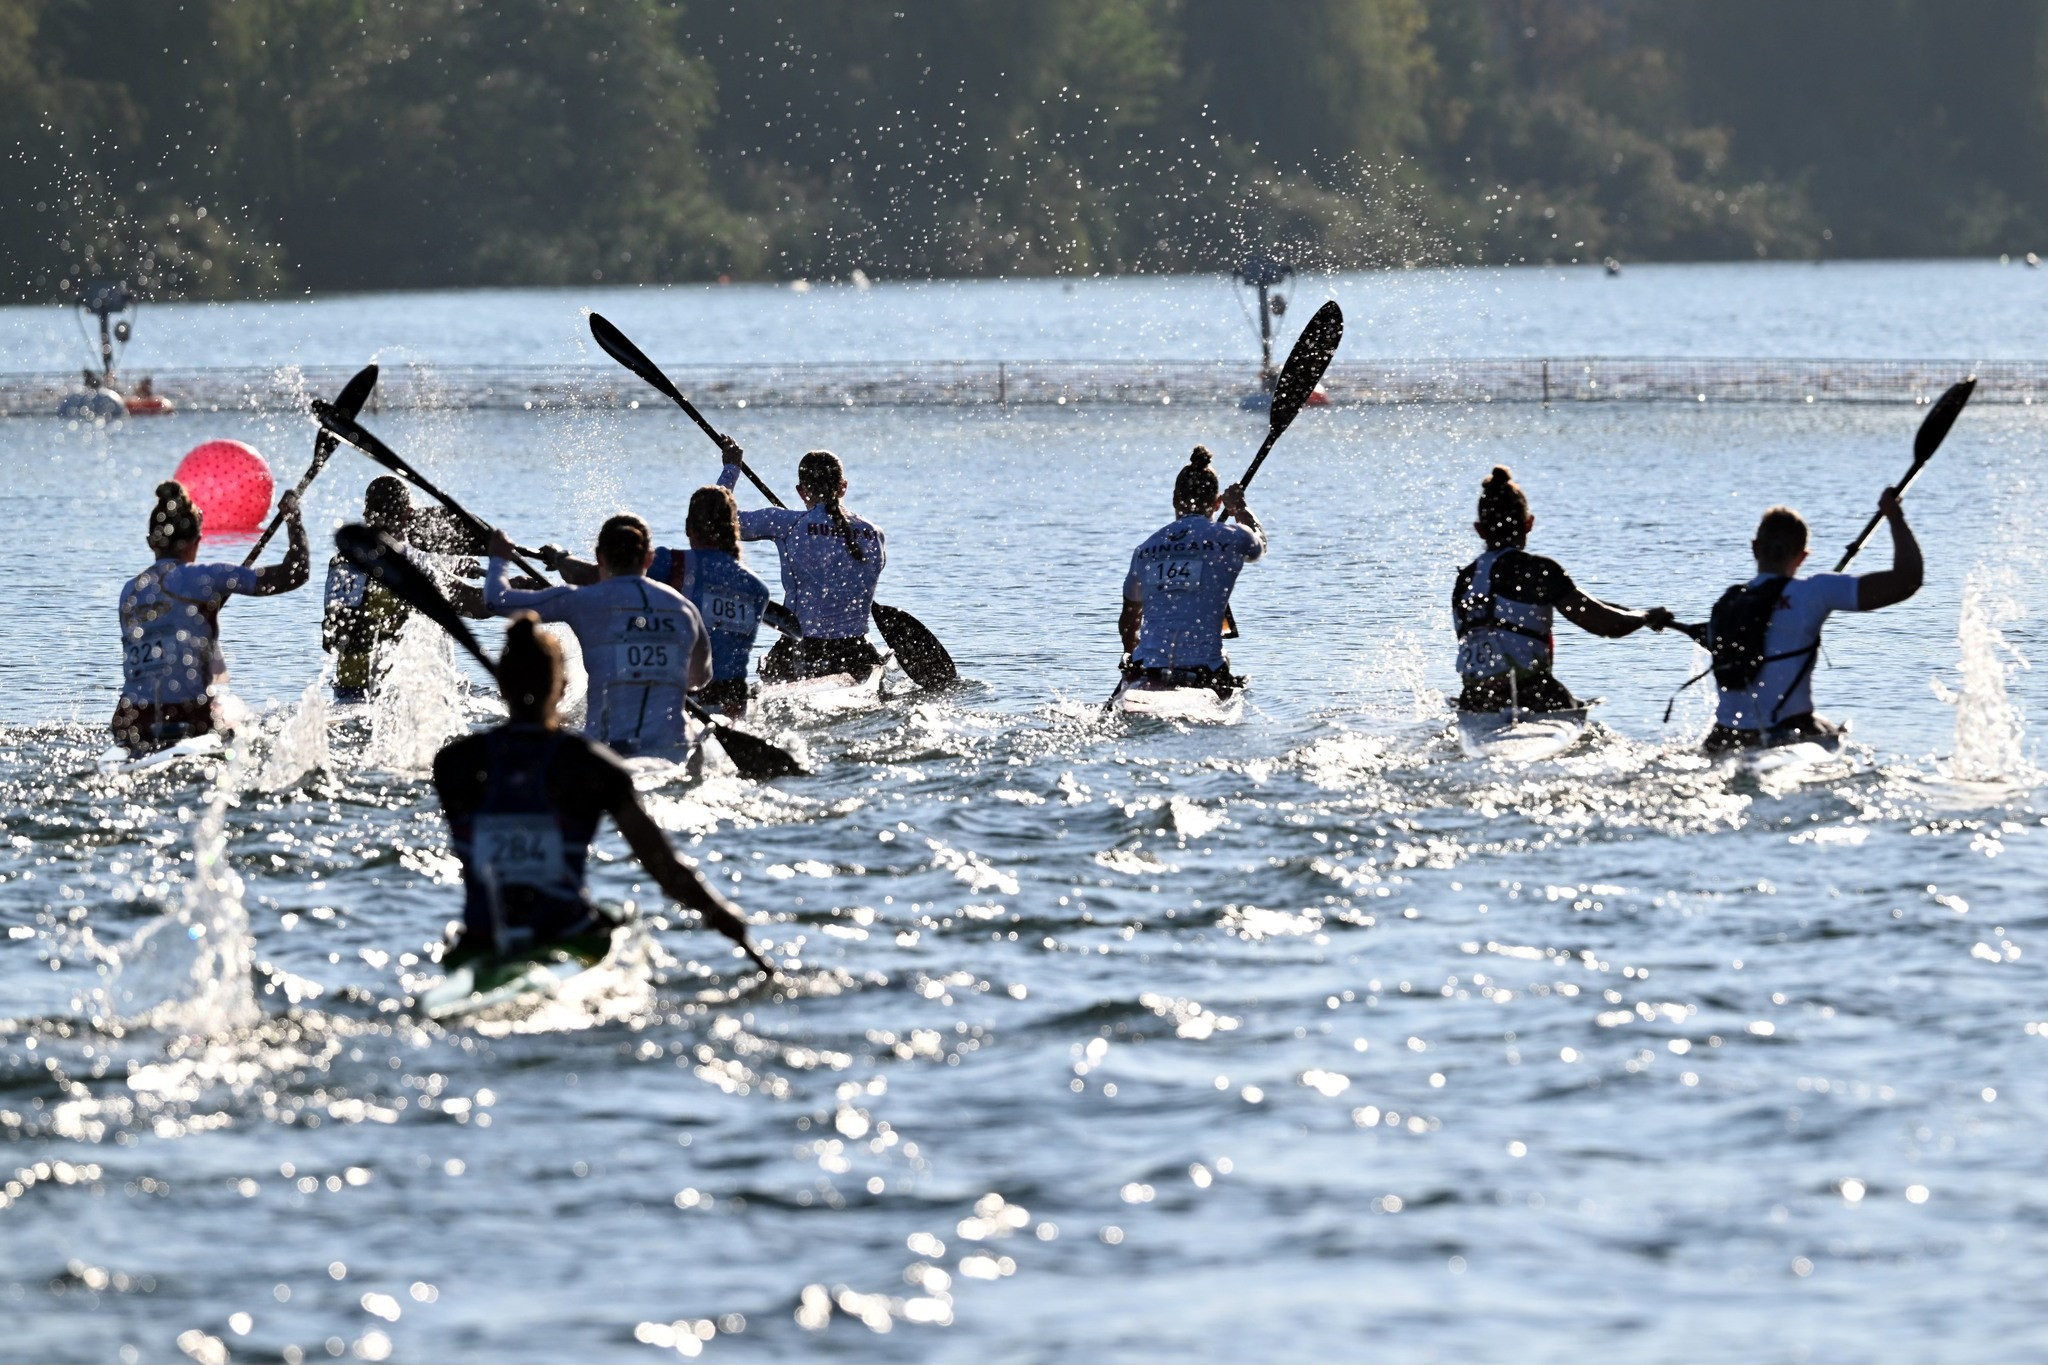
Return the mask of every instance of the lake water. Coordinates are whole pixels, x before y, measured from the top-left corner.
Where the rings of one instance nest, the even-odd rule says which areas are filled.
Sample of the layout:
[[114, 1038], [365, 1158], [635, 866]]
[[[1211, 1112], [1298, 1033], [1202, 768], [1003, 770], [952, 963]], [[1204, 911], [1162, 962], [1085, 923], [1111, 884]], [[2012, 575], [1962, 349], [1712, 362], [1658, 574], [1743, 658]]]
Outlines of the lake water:
[[[1560, 636], [1559, 674], [1605, 702], [1594, 738], [1561, 760], [1518, 769], [1465, 761], [1449, 739], [1450, 591], [1484, 471], [1508, 462], [1535, 500], [1536, 537], [1590, 592], [1695, 618], [1739, 575], [1762, 507], [1798, 504], [1828, 562], [1910, 458], [1912, 407], [1328, 408], [1304, 414], [1253, 487], [1273, 551], [1240, 581], [1234, 662], [1254, 680], [1242, 725], [1197, 731], [1099, 718], [1115, 675], [1117, 593], [1130, 548], [1167, 518], [1172, 475], [1198, 439], [1234, 474], [1262, 435], [1259, 419], [1219, 408], [718, 413], [782, 489], [803, 449], [825, 444], [848, 460], [852, 504], [890, 533], [883, 599], [913, 610], [949, 644], [971, 685], [954, 697], [768, 720], [816, 773], [758, 788], [728, 777], [653, 794], [650, 807], [800, 969], [786, 991], [752, 990], [716, 941], [650, 903], [613, 835], [594, 884], [655, 916], [631, 964], [510, 1030], [445, 1032], [407, 1017], [401, 975], [458, 911], [445, 835], [422, 771], [436, 744], [485, 716], [430, 633], [408, 637], [400, 696], [333, 728], [319, 701], [318, 590], [229, 606], [222, 635], [255, 736], [225, 775], [92, 776], [117, 681], [113, 601], [141, 566], [149, 489], [200, 438], [238, 436], [295, 477], [311, 433], [290, 419], [212, 415], [91, 432], [36, 418], [0, 422], [7, 660], [0, 770], [10, 844], [0, 852], [0, 1358], [84, 1360], [853, 1358], [2004, 1359], [2047, 1350], [2048, 1185], [2041, 1174], [2045, 823], [2032, 734], [2043, 601], [2035, 408], [1972, 407], [1908, 500], [1929, 576], [1910, 603], [1832, 625], [1815, 693], [1855, 729], [1842, 766], [1784, 790], [1697, 759], [1709, 699], [1669, 695], [1700, 663], [1682, 638]], [[664, 359], [1051, 354], [1224, 355], [1245, 333], [1214, 281], [1080, 283], [464, 296], [146, 310], [140, 335], [183, 338], [179, 364], [334, 363], [400, 345], [426, 364], [574, 360], [579, 303], [602, 306]], [[1509, 351], [2032, 356], [2035, 272], [1959, 264], [1476, 272], [1338, 280], [1356, 344], [1400, 354]], [[583, 543], [617, 506], [643, 511], [666, 540], [715, 455], [678, 413], [387, 414], [377, 432], [518, 539]], [[309, 498], [316, 535], [352, 511], [374, 466], [342, 453]], [[41, 369], [40, 314], [0, 313], [6, 365]]]

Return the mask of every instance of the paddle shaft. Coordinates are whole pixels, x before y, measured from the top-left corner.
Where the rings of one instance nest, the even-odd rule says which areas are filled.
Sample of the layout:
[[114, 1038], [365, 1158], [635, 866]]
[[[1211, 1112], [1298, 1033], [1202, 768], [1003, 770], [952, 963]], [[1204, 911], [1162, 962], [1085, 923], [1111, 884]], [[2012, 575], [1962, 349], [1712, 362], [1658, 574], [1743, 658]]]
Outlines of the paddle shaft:
[[[1835, 567], [1834, 572], [1839, 573], [1845, 570], [1872, 536], [1884, 518], [1884, 514], [1880, 512], [1873, 515], [1862, 531], [1849, 546]], [[1916, 459], [1906, 475], [1895, 487], [1900, 498], [1932, 458], [1931, 453], [1928, 457]]]
[[[321, 471], [337, 445], [336, 438], [323, 430], [317, 439], [315, 453], [309, 468], [292, 490], [294, 498], [302, 496]], [[286, 518], [286, 513], [281, 507], [246, 556], [242, 567], [253, 567]]]
[[[334, 434], [344, 438], [375, 460], [398, 473], [440, 503], [466, 524], [472, 533], [488, 542], [496, 529], [478, 518], [423, 476], [387, 445], [359, 424], [337, 412], [330, 404], [318, 403], [315, 409], [325, 423], [336, 420], [345, 425]], [[529, 576], [545, 580], [546, 574], [532, 565], [515, 548], [511, 559]]]

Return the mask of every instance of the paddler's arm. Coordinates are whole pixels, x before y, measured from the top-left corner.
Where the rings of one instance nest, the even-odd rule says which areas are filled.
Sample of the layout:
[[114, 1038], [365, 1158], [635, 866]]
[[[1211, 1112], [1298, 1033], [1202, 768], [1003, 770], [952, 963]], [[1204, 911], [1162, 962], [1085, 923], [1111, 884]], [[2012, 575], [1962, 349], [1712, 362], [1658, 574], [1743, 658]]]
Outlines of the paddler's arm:
[[719, 894], [698, 873], [682, 864], [675, 856], [665, 835], [646, 813], [635, 796], [629, 794], [610, 812], [636, 857], [670, 898], [701, 914], [708, 924], [734, 941], [764, 972], [774, 976], [775, 968], [748, 940], [747, 928], [739, 907]]
[[594, 562], [581, 560], [560, 547], [551, 544], [540, 547], [539, 557], [544, 565], [559, 576], [566, 583], [577, 586], [588, 586], [600, 581], [598, 566]]
[[1222, 495], [1221, 516], [1230, 518], [1253, 533], [1258, 538], [1260, 551], [1264, 549], [1264, 537], [1262, 527], [1245, 503], [1243, 485], [1234, 483], [1226, 489]]
[[472, 584], [458, 579], [446, 582], [447, 594], [450, 602], [460, 615], [473, 619], [486, 619], [494, 615], [486, 604], [479, 588]]
[[1912, 597], [1922, 585], [1924, 574], [1923, 558], [1915, 536], [1906, 522], [1896, 490], [1888, 487], [1880, 497], [1879, 510], [1887, 520], [1893, 547], [1893, 563], [1890, 569], [1859, 576], [1857, 583], [1857, 610], [1870, 611], [1902, 602]]
[[1573, 585], [1568, 594], [1556, 603], [1557, 609], [1574, 624], [1592, 634], [1606, 638], [1622, 638], [1646, 626], [1660, 631], [1672, 623], [1672, 615], [1667, 609], [1660, 607], [1638, 612], [1603, 602], [1584, 593]]
[[288, 539], [288, 549], [284, 559], [277, 564], [258, 570], [254, 595], [275, 595], [295, 590], [306, 583], [310, 574], [310, 551], [299, 508], [299, 499], [295, 492], [287, 491], [279, 499], [279, 510], [285, 513]]
[[560, 621], [560, 609], [575, 590], [559, 585], [531, 591], [514, 588], [508, 583], [508, 562], [515, 548], [502, 531], [492, 533], [481, 598], [490, 614], [505, 615], [520, 609], [535, 610], [544, 621]]

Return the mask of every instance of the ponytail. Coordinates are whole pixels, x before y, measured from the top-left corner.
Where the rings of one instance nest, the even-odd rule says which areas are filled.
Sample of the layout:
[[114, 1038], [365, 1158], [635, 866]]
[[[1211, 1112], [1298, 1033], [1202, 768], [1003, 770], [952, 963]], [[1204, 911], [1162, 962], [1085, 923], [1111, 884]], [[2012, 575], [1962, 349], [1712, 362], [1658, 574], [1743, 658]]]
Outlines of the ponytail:
[[539, 617], [531, 611], [521, 611], [511, 618], [497, 668], [501, 691], [512, 720], [545, 720], [561, 683], [563, 667], [561, 647], [553, 637], [538, 630]]
[[159, 484], [155, 492], [156, 502], [151, 514], [147, 538], [150, 548], [161, 556], [167, 556], [181, 546], [199, 539], [201, 535], [202, 515], [181, 483], [171, 480]]
[[717, 484], [698, 488], [692, 495], [686, 516], [685, 531], [687, 536], [739, 559], [741, 554], [737, 505], [731, 491]]
[[799, 491], [812, 494], [828, 513], [842, 537], [849, 553], [855, 561], [864, 562], [865, 556], [855, 533], [840, 504], [840, 488], [844, 480], [843, 466], [836, 456], [825, 450], [815, 450], [805, 454], [799, 462], [798, 481]]
[[1520, 544], [1525, 538], [1529, 507], [1527, 498], [1507, 467], [1496, 465], [1483, 483], [1478, 505], [1478, 528], [1489, 549], [1497, 549]]
[[1173, 500], [1176, 513], [1183, 516], [1200, 514], [1206, 516], [1212, 509], [1219, 492], [1219, 481], [1211, 466], [1213, 458], [1206, 446], [1198, 445], [1193, 448], [1188, 464], [1178, 473], [1174, 487]]

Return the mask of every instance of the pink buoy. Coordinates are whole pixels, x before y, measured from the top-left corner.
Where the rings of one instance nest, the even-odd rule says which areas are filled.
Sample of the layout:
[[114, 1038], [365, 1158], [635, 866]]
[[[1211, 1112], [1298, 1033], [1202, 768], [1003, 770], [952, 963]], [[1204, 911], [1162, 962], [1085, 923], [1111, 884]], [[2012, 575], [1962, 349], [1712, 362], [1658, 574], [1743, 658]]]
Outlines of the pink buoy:
[[203, 530], [206, 536], [254, 532], [265, 523], [270, 507], [274, 484], [268, 465], [256, 449], [235, 440], [215, 439], [193, 449], [183, 458], [174, 475], [204, 515]]

